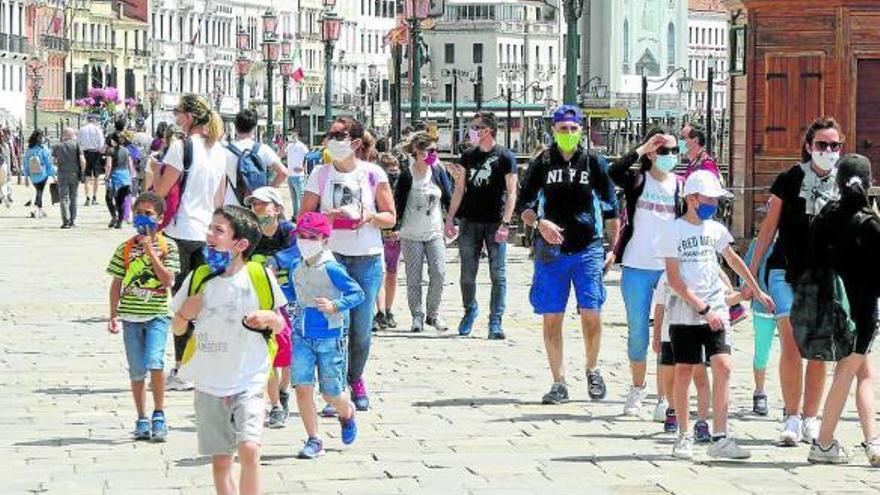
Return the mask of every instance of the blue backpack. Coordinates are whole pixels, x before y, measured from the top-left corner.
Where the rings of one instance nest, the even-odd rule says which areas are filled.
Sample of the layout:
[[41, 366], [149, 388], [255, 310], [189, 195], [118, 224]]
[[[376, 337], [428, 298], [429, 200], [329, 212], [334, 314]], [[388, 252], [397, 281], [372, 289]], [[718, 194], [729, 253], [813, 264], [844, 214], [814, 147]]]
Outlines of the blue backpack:
[[251, 149], [241, 150], [231, 142], [226, 145], [228, 150], [236, 156], [238, 160], [236, 171], [236, 183], [233, 189], [238, 203], [244, 205], [244, 199], [251, 194], [258, 188], [267, 186], [270, 184], [268, 171], [259, 156], [260, 143], [256, 141]]

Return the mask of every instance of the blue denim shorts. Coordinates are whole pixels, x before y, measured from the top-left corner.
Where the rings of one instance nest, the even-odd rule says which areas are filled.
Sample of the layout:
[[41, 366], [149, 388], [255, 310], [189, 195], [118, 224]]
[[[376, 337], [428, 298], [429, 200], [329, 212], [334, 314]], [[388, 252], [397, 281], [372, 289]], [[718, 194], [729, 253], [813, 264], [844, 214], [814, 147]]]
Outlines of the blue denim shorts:
[[345, 355], [346, 351], [346, 343], [344, 338], [333, 338], [319, 339], [304, 337], [294, 332], [293, 341], [293, 348], [292, 379], [293, 385], [314, 385], [316, 369], [320, 394], [334, 397], [340, 396], [344, 390], [344, 379], [346, 371]]
[[787, 317], [790, 315], [793, 298], [793, 290], [790, 284], [785, 280], [786, 274], [786, 270], [777, 269], [769, 270], [768, 281], [769, 296], [773, 299], [776, 308], [774, 314], [776, 319]]
[[606, 299], [606, 291], [603, 280], [604, 251], [601, 244], [596, 243], [579, 252], [568, 254], [560, 252], [558, 246], [549, 246], [541, 238], [536, 242], [535, 251], [534, 273], [529, 298], [536, 314], [545, 314], [564, 313], [571, 288], [573, 285], [578, 309], [600, 310]]
[[144, 381], [149, 371], [164, 369], [164, 356], [169, 324], [169, 319], [163, 315], [144, 322], [135, 322], [123, 321], [123, 338], [129, 370], [130, 381]]

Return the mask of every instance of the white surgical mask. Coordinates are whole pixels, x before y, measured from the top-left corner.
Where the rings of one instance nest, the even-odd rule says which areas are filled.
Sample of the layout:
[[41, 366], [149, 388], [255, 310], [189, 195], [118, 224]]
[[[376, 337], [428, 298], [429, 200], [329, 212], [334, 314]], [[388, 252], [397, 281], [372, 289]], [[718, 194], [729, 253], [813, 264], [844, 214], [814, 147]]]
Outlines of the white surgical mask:
[[811, 155], [813, 163], [820, 169], [824, 171], [830, 171], [836, 164], [840, 157], [840, 152], [824, 151], [826, 152], [813, 151]]
[[480, 131], [478, 130], [470, 129], [468, 132], [468, 138], [469, 142], [473, 145], [477, 145], [479, 143], [480, 137]]
[[339, 162], [344, 161], [352, 155], [354, 151], [351, 147], [351, 141], [347, 139], [342, 141], [330, 140], [327, 144], [326, 149], [332, 161]]
[[303, 259], [308, 260], [312, 259], [323, 251], [324, 247], [323, 241], [313, 239], [297, 238], [297, 244], [303, 258]]

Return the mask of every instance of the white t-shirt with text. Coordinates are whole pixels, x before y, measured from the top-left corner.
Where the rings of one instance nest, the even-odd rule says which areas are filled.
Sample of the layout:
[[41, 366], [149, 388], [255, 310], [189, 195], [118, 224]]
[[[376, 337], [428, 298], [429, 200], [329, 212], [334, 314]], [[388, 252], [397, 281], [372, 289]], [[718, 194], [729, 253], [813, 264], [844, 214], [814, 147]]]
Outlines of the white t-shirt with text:
[[[211, 148], [207, 148], [203, 137], [195, 134], [192, 138], [192, 162], [186, 184], [176, 216], [165, 229], [165, 233], [172, 238], [205, 242], [215, 206], [215, 196], [224, 179], [226, 159], [222, 144], [217, 142]], [[183, 173], [183, 160], [184, 140], [176, 140], [169, 148], [164, 159], [165, 164]]]
[[304, 162], [305, 156], [309, 151], [308, 147], [300, 141], [296, 141], [296, 142], [288, 144], [286, 151], [288, 175], [291, 176], [304, 176]]
[[625, 249], [622, 261], [623, 266], [633, 268], [649, 270], [664, 270], [664, 260], [657, 257], [658, 244], [662, 234], [670, 225], [675, 218], [675, 195], [678, 179], [674, 174], [668, 174], [663, 182], [657, 181], [651, 174], [647, 172], [643, 191], [637, 202], [633, 222], [634, 227], [633, 234]]
[[[734, 241], [728, 230], [721, 224], [713, 220], [707, 220], [698, 225], [694, 225], [683, 218], [678, 218], [667, 228], [660, 242], [659, 256], [664, 259], [675, 259], [679, 261], [679, 271], [684, 284], [725, 320], [725, 326], [729, 327], [729, 315], [725, 301], [725, 286], [719, 276], [719, 267], [718, 256]], [[670, 325], [702, 325], [706, 323], [704, 318], [692, 307], [679, 296], [670, 291], [666, 315]]]
[[[191, 359], [181, 366], [180, 375], [193, 382], [197, 390], [219, 397], [225, 397], [246, 391], [259, 390], [265, 387], [269, 369], [269, 359], [267, 343], [262, 334], [248, 330], [241, 324], [244, 316], [259, 309], [258, 297], [246, 267], [231, 276], [218, 276], [205, 283], [202, 308], [194, 322], [194, 334], [196, 349]], [[192, 272], [172, 300], [170, 305], [172, 312], [177, 312], [187, 298]], [[269, 279], [274, 298], [275, 310], [286, 305], [287, 301], [274, 276], [269, 272]]]
[[[350, 217], [355, 218], [366, 213], [376, 213], [376, 201], [374, 195], [374, 187], [370, 185], [371, 179], [377, 185], [389, 182], [385, 172], [376, 164], [357, 160], [355, 169], [350, 172], [340, 172], [331, 163], [322, 167], [329, 167], [329, 172], [322, 172], [319, 166], [310, 174], [304, 190], [320, 196], [319, 211], [324, 212], [336, 209], [340, 209], [348, 213]], [[329, 239], [328, 246], [332, 252], [348, 256], [380, 255], [384, 252], [381, 230], [369, 223], [356, 230], [341, 228], [334, 228]], [[322, 176], [327, 178], [322, 192], [320, 182]]]
[[[237, 186], [237, 170], [239, 158], [223, 144], [226, 156], [225, 168], [227, 178], [229, 182], [225, 195], [224, 204], [231, 205], [240, 205], [237, 199], [233, 188]], [[280, 163], [280, 159], [270, 146], [261, 143], [259, 147], [258, 156], [266, 170], [271, 170], [276, 163]], [[253, 148], [255, 141], [251, 138], [247, 138], [242, 140], [232, 141], [233, 145], [243, 152]]]

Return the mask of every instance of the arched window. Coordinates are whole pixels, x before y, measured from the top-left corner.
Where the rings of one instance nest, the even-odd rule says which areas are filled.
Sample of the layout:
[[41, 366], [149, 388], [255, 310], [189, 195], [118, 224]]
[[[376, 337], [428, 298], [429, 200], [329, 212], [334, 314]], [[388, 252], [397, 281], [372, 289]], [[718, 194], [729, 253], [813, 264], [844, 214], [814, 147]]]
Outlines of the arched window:
[[668, 68], [668, 72], [672, 72], [675, 68], [676, 64], [676, 41], [675, 37], [676, 35], [674, 23], [670, 22], [668, 26], [667, 41], [667, 50]]
[[629, 24], [626, 18], [623, 25], [623, 74], [630, 74], [630, 68], [629, 64], [630, 58], [630, 41]]

